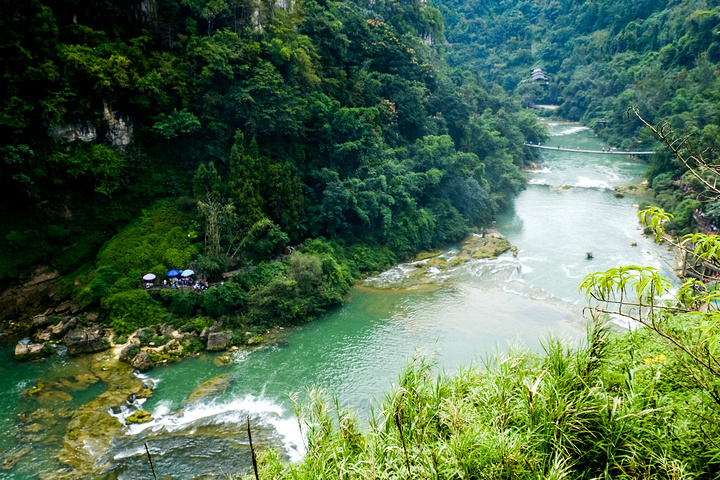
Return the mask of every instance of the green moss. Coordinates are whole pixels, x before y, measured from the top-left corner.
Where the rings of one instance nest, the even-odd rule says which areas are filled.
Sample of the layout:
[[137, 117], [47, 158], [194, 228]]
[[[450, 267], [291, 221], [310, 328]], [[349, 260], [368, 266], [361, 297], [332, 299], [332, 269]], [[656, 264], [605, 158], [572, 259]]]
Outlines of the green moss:
[[150, 412], [142, 410], [139, 410], [128, 416], [125, 420], [127, 425], [134, 424], [140, 424], [149, 422], [153, 420]]
[[38, 382], [38, 384], [28, 390], [28, 394], [29, 396], [33, 396], [38, 394], [44, 390], [44, 383], [42, 382]]

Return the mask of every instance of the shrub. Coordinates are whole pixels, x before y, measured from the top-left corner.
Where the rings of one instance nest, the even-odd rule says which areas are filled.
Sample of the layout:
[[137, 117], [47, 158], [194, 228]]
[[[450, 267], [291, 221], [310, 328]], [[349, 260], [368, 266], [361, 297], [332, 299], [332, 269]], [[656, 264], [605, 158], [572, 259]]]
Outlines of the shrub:
[[131, 291], [117, 293], [110, 296], [103, 301], [103, 306], [108, 310], [108, 321], [112, 329], [119, 334], [129, 334], [140, 328], [158, 324], [162, 322], [167, 315], [166, 310], [156, 302], [150, 298], [149, 294], [143, 290], [129, 290]]

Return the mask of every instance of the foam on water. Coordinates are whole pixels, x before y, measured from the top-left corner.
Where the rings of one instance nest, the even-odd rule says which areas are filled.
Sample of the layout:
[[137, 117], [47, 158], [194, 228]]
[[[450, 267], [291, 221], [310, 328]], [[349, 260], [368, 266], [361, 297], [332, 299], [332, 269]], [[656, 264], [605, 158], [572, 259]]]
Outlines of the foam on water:
[[[242, 398], [238, 398], [225, 402], [212, 401], [205, 403], [200, 403], [189, 406], [180, 412], [170, 413], [168, 404], [160, 403], [153, 413], [154, 420], [143, 424], [129, 425], [126, 431], [126, 435], [137, 435], [150, 429], [153, 433], [166, 432], [170, 433], [185, 430], [193, 431], [197, 427], [202, 425], [239, 424], [246, 421], [247, 417], [259, 418], [262, 422], [272, 427], [282, 438], [284, 448], [291, 460], [296, 461], [304, 455], [305, 449], [302, 433], [296, 420], [287, 417], [283, 407], [269, 400], [262, 399], [249, 395]], [[136, 454], [134, 451], [119, 453], [116, 459]]]
[[611, 185], [607, 182], [602, 180], [593, 179], [586, 177], [579, 177], [577, 185], [572, 185], [581, 188], [587, 188], [608, 189], [612, 189]]
[[[568, 127], [556, 132], [551, 132], [549, 136], [557, 136], [572, 135], [590, 129], [584, 126], [574, 125], [575, 126]], [[553, 126], [559, 126], [562, 124], [547, 124]]]

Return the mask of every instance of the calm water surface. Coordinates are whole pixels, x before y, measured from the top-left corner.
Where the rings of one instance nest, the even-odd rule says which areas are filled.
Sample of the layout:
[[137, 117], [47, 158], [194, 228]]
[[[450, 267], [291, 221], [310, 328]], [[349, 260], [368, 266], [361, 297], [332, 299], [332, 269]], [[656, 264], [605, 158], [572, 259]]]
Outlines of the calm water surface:
[[[670, 252], [641, 236], [632, 197], [615, 198], [612, 187], [638, 181], [647, 165], [625, 157], [546, 151], [540, 170], [530, 173], [530, 186], [515, 200], [514, 209], [498, 219], [497, 227], [518, 249], [518, 257], [507, 254], [496, 260], [473, 261], [448, 272], [404, 263], [351, 289], [346, 304], [302, 328], [283, 331], [278, 345], [232, 354], [235, 363], [230, 367], [215, 367], [209, 354], [185, 360], [177, 364], [152, 370], [148, 376], [156, 382], [155, 395], [142, 405], [156, 420], [146, 425], [127, 428], [100, 462], [108, 465], [105, 478], [135, 479], [148, 477], [143, 442], [149, 443], [159, 478], [186, 479], [241, 471], [249, 466], [245, 419], [250, 416], [258, 433], [252, 435], [260, 445], [280, 447], [292, 460], [301, 457], [304, 450], [302, 436], [293, 415], [290, 394], [300, 392], [301, 400], [309, 388], [319, 387], [355, 408], [361, 417], [369, 418], [371, 405], [380, 402], [410, 358], [417, 353], [436, 356], [439, 369], [448, 372], [515, 343], [537, 350], [550, 333], [577, 341], [584, 336], [583, 300], [576, 287], [582, 277], [591, 272], [629, 263], [656, 266], [672, 276]], [[20, 392], [44, 378], [70, 376], [79, 365], [61, 354], [42, 364], [13, 364], [9, 348], [2, 352], [0, 426], [7, 432], [15, 431], [20, 414], [34, 411], [38, 406], [20, 396]], [[26, 443], [18, 443], [18, 432], [0, 439], [0, 459], [28, 445], [33, 448], [12, 470], [0, 471], [0, 479], [26, 479], [59, 466], [51, 460], [60, 443], [64, 422], [59, 419], [54, 431], [46, 431]], [[571, 124], [551, 123], [551, 145], [598, 149], [603, 145], [586, 130]], [[220, 374], [229, 374], [233, 380], [226, 392], [190, 407], [183, 403], [199, 384]], [[82, 404], [102, 392], [102, 385], [83, 392], [69, 392], [73, 400], [49, 406], [57, 410]], [[446, 256], [457, 254], [451, 247]]]

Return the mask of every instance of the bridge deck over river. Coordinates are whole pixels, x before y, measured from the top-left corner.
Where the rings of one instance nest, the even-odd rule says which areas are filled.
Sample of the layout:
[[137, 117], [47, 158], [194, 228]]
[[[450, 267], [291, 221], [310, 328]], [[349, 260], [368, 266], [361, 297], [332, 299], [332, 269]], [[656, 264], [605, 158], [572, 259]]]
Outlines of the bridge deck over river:
[[533, 148], [548, 149], [548, 150], [563, 151], [580, 153], [584, 153], [618, 155], [651, 155], [655, 152], [649, 151], [626, 151], [614, 149], [603, 150], [599, 151], [595, 150], [574, 149], [570, 148], [555, 147], [542, 145], [536, 145], [525, 142], [525, 146]]

